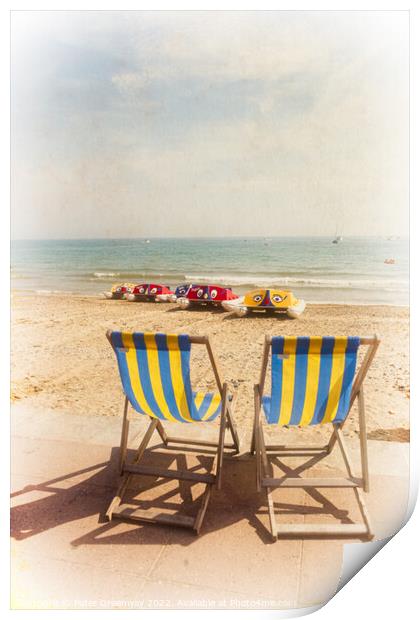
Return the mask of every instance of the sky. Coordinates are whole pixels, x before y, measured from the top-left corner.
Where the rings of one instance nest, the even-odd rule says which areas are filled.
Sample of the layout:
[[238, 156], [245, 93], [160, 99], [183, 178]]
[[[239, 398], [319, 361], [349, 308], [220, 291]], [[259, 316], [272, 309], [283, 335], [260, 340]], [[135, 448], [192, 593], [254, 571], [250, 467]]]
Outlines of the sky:
[[197, 236], [354, 235], [404, 235], [408, 233], [408, 75], [408, 11], [21, 11], [12, 13], [12, 152], [12, 238], [69, 238]]

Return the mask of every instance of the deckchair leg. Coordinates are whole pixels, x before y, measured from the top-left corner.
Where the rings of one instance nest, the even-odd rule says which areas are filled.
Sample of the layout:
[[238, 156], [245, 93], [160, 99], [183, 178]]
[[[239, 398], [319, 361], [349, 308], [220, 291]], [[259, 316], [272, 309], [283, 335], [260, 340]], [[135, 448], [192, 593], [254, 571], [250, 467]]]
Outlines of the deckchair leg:
[[259, 396], [259, 390], [257, 384], [254, 388], [254, 393], [255, 415], [254, 419], [253, 440], [253, 445], [255, 453], [256, 463], [256, 481], [257, 491], [260, 492], [261, 490], [261, 436], [258, 421], [260, 401]]
[[256, 429], [255, 438], [255, 447], [256, 469], [256, 480], [257, 492], [261, 492], [261, 459], [260, 440], [259, 436], [258, 429]]
[[277, 538], [277, 524], [275, 516], [274, 506], [272, 494], [272, 489], [268, 486], [266, 490], [268, 508], [269, 512], [269, 517], [272, 536], [275, 541]]
[[118, 507], [121, 503], [131, 477], [131, 474], [125, 474], [121, 482], [115, 495], [111, 501], [105, 514], [109, 522], [112, 520], [113, 513]]
[[122, 428], [121, 435], [120, 447], [119, 462], [119, 467], [120, 475], [122, 475], [127, 451], [127, 446], [129, 429], [128, 408], [128, 400], [126, 397], [125, 399]]
[[256, 431], [255, 416], [254, 419], [252, 431], [251, 444], [250, 451], [250, 455], [254, 455], [256, 450], [256, 443], [255, 439]]
[[375, 538], [374, 537], [372, 526], [369, 513], [365, 502], [358, 487], [355, 487], [354, 489], [356, 497], [363, 520], [367, 530], [366, 537], [369, 539]]
[[[366, 534], [368, 538], [373, 538], [372, 525], [371, 527], [370, 517], [364, 499], [361, 494], [359, 487], [354, 487], [355, 494], [363, 520], [367, 530]], [[341, 428], [334, 428], [334, 433], [335, 435], [342, 453], [343, 459], [349, 476], [353, 478], [355, 477], [353, 468], [349, 454], [346, 448], [345, 442]]]
[[[263, 477], [272, 477], [273, 473], [267, 454], [264, 437], [262, 424], [260, 419], [257, 429], [260, 460], [260, 479], [261, 477], [261, 464], [263, 471]], [[266, 487], [267, 502], [268, 506], [271, 531], [274, 541], [277, 537], [277, 524], [275, 516], [274, 505], [272, 493], [273, 489], [270, 487]], [[260, 483], [261, 485], [261, 478]]]
[[362, 475], [363, 483], [363, 488], [364, 492], [369, 492], [369, 479], [368, 464], [367, 441], [365, 410], [364, 401], [363, 386], [361, 386], [358, 396], [359, 424], [359, 433], [361, 456]]
[[[278, 524], [276, 521], [272, 493], [273, 489], [271, 485], [280, 481], [272, 477], [272, 471], [268, 472], [268, 460], [264, 440], [262, 424], [259, 424], [259, 431], [256, 435], [257, 467], [259, 463], [259, 472], [263, 466], [264, 471], [261, 483], [266, 489], [271, 532], [274, 537], [295, 537], [304, 538], [309, 536], [324, 537], [339, 536], [373, 539], [372, 526], [367, 508], [359, 484], [356, 479], [351, 461], [341, 429], [335, 426], [333, 431], [335, 440], [339, 445], [349, 478], [345, 479], [302, 479], [298, 476], [292, 480], [292, 485], [285, 480], [275, 486], [299, 488], [305, 488], [312, 486], [340, 487], [352, 486], [364, 524], [336, 524], [332, 525], [326, 524]], [[317, 482], [317, 484], [311, 485], [310, 482]]]
[[157, 430], [165, 446], [168, 444], [168, 437], [166, 432], [160, 420], [157, 420], [156, 430]]
[[[111, 521], [113, 512], [121, 503], [129, 482], [131, 475], [130, 473], [126, 473], [120, 484], [116, 494], [112, 500], [106, 512], [107, 519]], [[152, 435], [157, 425], [158, 420], [154, 419], [150, 423], [148, 428], [140, 444], [133, 461], [131, 464], [137, 464], [141, 458], [150, 441]], [[120, 472], [124, 474], [124, 469]]]
[[233, 442], [235, 446], [237, 454], [240, 452], [240, 443], [236, 425], [233, 419], [232, 412], [234, 407], [234, 403], [236, 398], [236, 393], [233, 399], [228, 405], [227, 412], [227, 424], [232, 436]]
[[259, 445], [261, 457], [261, 461], [263, 466], [264, 477], [271, 476], [273, 475], [272, 467], [271, 466], [267, 454], [265, 442], [263, 432], [263, 428], [260, 420], [258, 432], [259, 430]]
[[201, 505], [196, 517], [193, 528], [196, 531], [197, 535], [199, 534], [209, 502], [211, 493], [211, 485], [207, 484], [204, 492]]
[[250, 454], [253, 455], [256, 449], [256, 437], [257, 421], [259, 416], [260, 408], [260, 397], [259, 386], [257, 383], [254, 387], [254, 414], [253, 429], [251, 441]]
[[[133, 515], [130, 508], [121, 505], [131, 479], [137, 472], [146, 475], [165, 475], [163, 471], [153, 470], [146, 468], [141, 472], [134, 471], [136, 466], [141, 459], [150, 441], [153, 433], [156, 429], [166, 445], [168, 439], [162, 424], [158, 419], [152, 419], [132, 461], [128, 464], [122, 461], [122, 471], [123, 477], [116, 493], [110, 503], [106, 512], [107, 519], [111, 521], [114, 516], [129, 522], [159, 523], [167, 525], [175, 525], [192, 529], [198, 534], [201, 528], [209, 503], [213, 483], [207, 482], [203, 493], [199, 510], [195, 518], [181, 515], [165, 515], [158, 511], [151, 515], [153, 508], [146, 511], [138, 510]], [[219, 453], [221, 457], [217, 462], [219, 469], [219, 481], [221, 472], [227, 412], [226, 405], [227, 385], [224, 389], [225, 395], [221, 419], [221, 435], [219, 445]], [[128, 428], [127, 411], [125, 406], [124, 414], [121, 449], [125, 456], [127, 446]], [[179, 479], [176, 475], [167, 477], [182, 480], [185, 474], [179, 471]], [[211, 477], [203, 474], [202, 478], [207, 480]], [[192, 473], [191, 476], [195, 476], [194, 481], [200, 475]]]
[[222, 471], [223, 463], [224, 449], [224, 445], [226, 425], [227, 401], [227, 383], [223, 384], [222, 397], [222, 409], [220, 417], [220, 421], [219, 442], [216, 459], [217, 459], [216, 478], [217, 489], [220, 490], [221, 488]]
[[[212, 486], [211, 484], [206, 484], [205, 490], [203, 494], [201, 503], [200, 508], [196, 516], [193, 527], [197, 535], [199, 534], [204, 518], [205, 514], [207, 510], [211, 494]], [[218, 464], [217, 458], [213, 460], [211, 472], [214, 475], [216, 475]]]

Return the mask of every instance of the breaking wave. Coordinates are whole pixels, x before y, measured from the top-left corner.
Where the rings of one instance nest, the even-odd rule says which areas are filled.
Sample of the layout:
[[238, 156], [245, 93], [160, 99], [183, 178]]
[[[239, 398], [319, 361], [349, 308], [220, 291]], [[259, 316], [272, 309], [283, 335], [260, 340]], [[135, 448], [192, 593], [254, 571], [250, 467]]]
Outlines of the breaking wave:
[[308, 278], [292, 277], [289, 276], [267, 277], [262, 274], [245, 274], [240, 276], [236, 275], [186, 274], [185, 280], [200, 283], [212, 283], [216, 284], [244, 286], [248, 285], [259, 286], [268, 286], [289, 287], [298, 286], [307, 288], [366, 289], [391, 290], [393, 291], [406, 289], [406, 284], [398, 280], [375, 280], [353, 279]]

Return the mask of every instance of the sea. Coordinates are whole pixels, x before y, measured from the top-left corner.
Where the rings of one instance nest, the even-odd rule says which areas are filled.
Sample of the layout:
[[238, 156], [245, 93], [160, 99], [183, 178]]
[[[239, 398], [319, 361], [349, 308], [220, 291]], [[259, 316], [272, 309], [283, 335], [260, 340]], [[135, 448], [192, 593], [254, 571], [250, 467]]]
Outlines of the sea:
[[23, 293], [46, 295], [78, 295], [97, 296], [110, 289], [113, 284], [127, 282], [137, 283], [146, 282], [173, 286], [187, 282], [228, 286], [239, 294], [260, 287], [292, 290], [297, 297], [311, 303], [380, 304], [406, 306], [409, 302], [409, 243], [407, 238], [345, 237], [338, 243], [333, 243], [333, 237], [302, 237], [236, 238], [171, 238], [40, 240], [15, 240], [11, 246], [11, 270], [12, 290]]

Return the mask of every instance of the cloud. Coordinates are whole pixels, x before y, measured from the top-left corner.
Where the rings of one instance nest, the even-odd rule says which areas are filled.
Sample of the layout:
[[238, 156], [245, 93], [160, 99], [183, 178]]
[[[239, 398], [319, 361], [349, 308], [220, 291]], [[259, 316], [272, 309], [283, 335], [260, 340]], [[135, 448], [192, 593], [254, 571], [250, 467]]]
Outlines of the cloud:
[[408, 83], [407, 24], [406, 13], [371, 12], [259, 12], [179, 12], [21, 13], [13, 19], [13, 128], [14, 236], [55, 236], [84, 236], [154, 234], [197, 234], [201, 223], [210, 234], [224, 234], [237, 229], [243, 234], [321, 234], [338, 215], [346, 224], [345, 234], [369, 231], [387, 234], [407, 226]]

